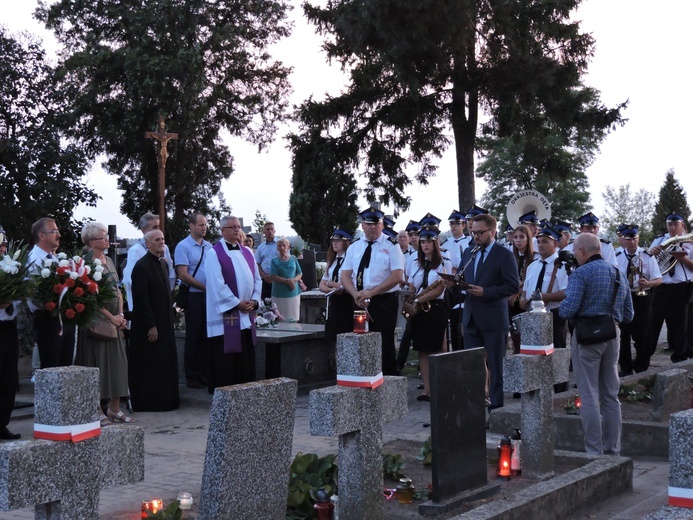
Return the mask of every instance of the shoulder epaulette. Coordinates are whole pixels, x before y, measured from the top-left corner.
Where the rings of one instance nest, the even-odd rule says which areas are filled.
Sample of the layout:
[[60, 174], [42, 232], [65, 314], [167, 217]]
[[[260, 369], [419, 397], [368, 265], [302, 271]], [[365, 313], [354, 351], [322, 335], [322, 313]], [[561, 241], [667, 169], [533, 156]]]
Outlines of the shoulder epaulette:
[[656, 236], [655, 235], [655, 239], [662, 238], [666, 235], [664, 234], [660, 234]]
[[611, 244], [611, 242], [603, 238], [600, 238], [600, 241], [603, 243], [607, 244]]
[[615, 255], [617, 257], [622, 254], [622, 252], [624, 251], [620, 250], [616, 252]]
[[445, 248], [440, 247], [442, 248], [440, 248], [441, 253], [449, 251]]
[[398, 245], [398, 243], [396, 239], [392, 237], [388, 237], [387, 240], [396, 245]]
[[644, 249], [641, 251], [651, 257], [653, 256], [650, 252]]
[[575, 239], [571, 239], [569, 243], [569, 244], [573, 244]]
[[359, 238], [355, 238], [352, 242], [352, 244], [360, 240], [361, 240], [360, 236]]
[[451, 259], [447, 257], [443, 256], [441, 256], [441, 260], [444, 261], [451, 261]]

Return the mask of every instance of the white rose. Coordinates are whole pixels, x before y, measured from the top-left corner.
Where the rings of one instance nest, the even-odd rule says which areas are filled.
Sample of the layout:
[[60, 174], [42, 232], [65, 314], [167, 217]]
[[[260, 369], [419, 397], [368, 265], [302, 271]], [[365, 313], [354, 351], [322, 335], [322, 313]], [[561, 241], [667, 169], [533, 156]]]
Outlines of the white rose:
[[48, 278], [50, 275], [50, 269], [46, 268], [43, 268], [40, 273], [43, 278]]
[[101, 281], [102, 277], [102, 273], [100, 272], [95, 272], [93, 276], [94, 281], [98, 282]]
[[48, 258], [47, 258], [43, 260], [43, 264], [45, 267], [49, 267], [53, 264], [53, 260]]
[[81, 257], [79, 256], [75, 256], [73, 257], [72, 258], [73, 262], [78, 263], [81, 261]]
[[100, 273], [104, 271], [104, 267], [102, 265], [98, 265], [95, 267], [95, 271]]
[[59, 267], [68, 267], [69, 265], [69, 261], [65, 259], [63, 259], [59, 261], [58, 264]]
[[21, 250], [17, 250], [14, 255], [13, 258], [14, 261], [18, 260], [21, 254]]
[[4, 263], [0, 264], [0, 270], [1, 270], [6, 273], [11, 274], [15, 274], [16, 272], [16, 268], [8, 264]]
[[66, 259], [67, 257], [66, 253], [62, 252], [59, 252], [57, 256], [59, 260]]
[[87, 265], [84, 266], [84, 272], [85, 270], [86, 274], [90, 274], [91, 272], [91, 266]]
[[256, 319], [256, 325], [259, 326], [263, 326], [268, 324], [269, 322], [261, 316], [257, 316]]
[[99, 259], [97, 258], [93, 260], [94, 265], [99, 266], [103, 265], [102, 264], [102, 261]]
[[79, 274], [75, 271], [71, 271], [68, 276], [74, 280], [78, 278], [79, 276]]

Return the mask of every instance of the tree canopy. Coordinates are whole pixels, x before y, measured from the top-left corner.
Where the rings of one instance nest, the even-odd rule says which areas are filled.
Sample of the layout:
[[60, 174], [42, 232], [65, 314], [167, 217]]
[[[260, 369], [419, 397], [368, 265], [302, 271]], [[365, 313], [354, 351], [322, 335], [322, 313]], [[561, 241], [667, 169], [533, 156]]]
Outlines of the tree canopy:
[[169, 157], [166, 166], [166, 195], [169, 238], [186, 233], [185, 215], [194, 210], [217, 217], [224, 204], [218, 197], [222, 180], [229, 178], [233, 170], [231, 150], [221, 142], [222, 131], [244, 138], [262, 148], [275, 138], [275, 124], [284, 118], [289, 90], [288, 77], [289, 69], [271, 57], [268, 48], [290, 33], [286, 19], [287, 3], [282, 0], [249, 0], [242, 2], [208, 2], [204, 0], [163, 0], [142, 2], [138, 0], [79, 2], [59, 0], [51, 5], [41, 4], [36, 13], [64, 47], [60, 68], [73, 106], [68, 123], [72, 136], [77, 137], [91, 157], [103, 157], [106, 172], [118, 176], [118, 187], [126, 192], [120, 209], [134, 224], [145, 211], [156, 211], [157, 191], [157, 150], [153, 140], [144, 138], [145, 132], [155, 130], [158, 115], [165, 116], [169, 131], [178, 133], [178, 139], [169, 142]]
[[67, 138], [61, 128], [64, 115], [64, 92], [55, 85], [55, 72], [47, 61], [40, 43], [28, 34], [11, 35], [0, 25], [0, 201], [0, 222], [11, 239], [31, 241], [30, 227], [32, 223], [45, 215], [55, 218], [61, 231], [63, 246], [69, 250], [79, 244], [77, 233], [81, 226], [73, 217], [74, 208], [81, 203], [96, 205], [97, 195], [84, 184], [83, 178], [87, 170], [88, 162], [81, 148]]
[[639, 226], [640, 245], [650, 244], [654, 237], [651, 220], [655, 206], [655, 198], [654, 194], [642, 188], [633, 194], [629, 183], [616, 188], [607, 186], [603, 194], [605, 205], [605, 212], [601, 217], [601, 230], [612, 239], [616, 237], [616, 228], [622, 224], [633, 224]]
[[652, 227], [655, 234], [659, 234], [666, 233], [666, 217], [672, 212], [676, 212], [683, 216], [689, 232], [691, 231], [691, 212], [684, 189], [675, 178], [675, 173], [672, 168], [666, 172], [665, 180], [659, 192], [659, 197], [657, 201], [652, 219]]
[[581, 83], [594, 49], [594, 39], [580, 31], [579, 24], [570, 18], [581, 0], [534, 0], [526, 2], [415, 0], [330, 0], [325, 7], [304, 3], [305, 14], [325, 38], [324, 48], [329, 61], [336, 61], [350, 73], [351, 81], [344, 93], [319, 101], [307, 99], [296, 112], [301, 125], [299, 143], [320, 138], [333, 144], [322, 148], [328, 153], [336, 147], [348, 153], [348, 172], [365, 177], [365, 196], [405, 210], [410, 203], [403, 190], [413, 181], [425, 184], [428, 177], [436, 173], [435, 161], [450, 144], [455, 146], [459, 207], [465, 209], [477, 200], [474, 185], [474, 161], [476, 152], [492, 150], [511, 139], [522, 159], [522, 171], [533, 168], [537, 177], [550, 174], [553, 180], [565, 177], [565, 152], [576, 146], [593, 150], [614, 126], [623, 123], [621, 112], [626, 103], [610, 109], [601, 103], [598, 91]]

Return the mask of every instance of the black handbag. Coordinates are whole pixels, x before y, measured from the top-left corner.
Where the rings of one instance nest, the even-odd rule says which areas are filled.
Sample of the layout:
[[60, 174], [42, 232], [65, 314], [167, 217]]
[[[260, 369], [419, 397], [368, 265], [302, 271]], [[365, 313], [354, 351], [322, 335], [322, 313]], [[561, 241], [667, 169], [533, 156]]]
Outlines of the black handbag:
[[[587, 345], [605, 342], [615, 338], [617, 334], [616, 329], [616, 324], [614, 318], [611, 314], [577, 317], [575, 324], [574, 332], [578, 343]], [[611, 308], [613, 308], [620, 283], [620, 272], [616, 268], [616, 276], [611, 303]]]
[[[186, 284], [181, 281], [178, 290], [175, 301], [175, 305], [179, 308], [184, 310], [188, 307], [189, 301], [190, 286]], [[204, 254], [204, 243], [202, 249], [201, 256], [195, 269], [192, 275], [193, 279], [194, 278], [201, 264]]]

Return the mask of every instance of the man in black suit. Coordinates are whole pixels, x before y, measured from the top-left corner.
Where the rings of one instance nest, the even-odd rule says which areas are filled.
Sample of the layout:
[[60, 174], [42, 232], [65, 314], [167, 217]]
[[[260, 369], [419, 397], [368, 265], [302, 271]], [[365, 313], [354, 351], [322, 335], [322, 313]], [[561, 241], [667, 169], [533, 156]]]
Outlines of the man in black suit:
[[490, 400], [489, 410], [503, 406], [503, 359], [505, 354], [507, 335], [510, 328], [507, 298], [519, 291], [519, 277], [517, 267], [512, 252], [495, 243], [497, 220], [490, 215], [483, 214], [474, 216], [471, 227], [471, 234], [475, 243], [480, 248], [474, 253], [472, 247], [467, 248], [463, 254], [458, 271], [471, 260], [464, 274], [464, 281], [469, 284], [463, 310], [464, 345], [466, 349], [481, 347], [485, 348], [490, 378], [489, 394]]

